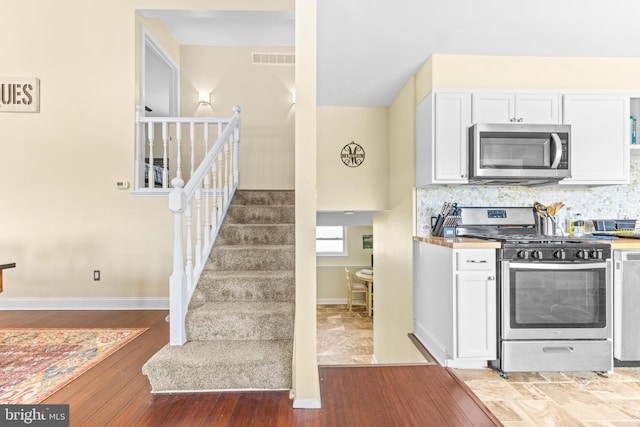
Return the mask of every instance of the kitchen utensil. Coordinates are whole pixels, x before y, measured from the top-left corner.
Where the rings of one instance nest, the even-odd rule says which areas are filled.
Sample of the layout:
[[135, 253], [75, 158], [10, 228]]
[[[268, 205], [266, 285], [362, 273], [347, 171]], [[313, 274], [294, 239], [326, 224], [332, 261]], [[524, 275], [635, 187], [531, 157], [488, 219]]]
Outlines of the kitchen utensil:
[[545, 218], [547, 214], [547, 207], [538, 202], [534, 202], [534, 207], [536, 210], [536, 211], [541, 218]]
[[557, 202], [555, 205], [555, 213], [557, 214], [564, 205], [563, 202]]
[[549, 205], [545, 208], [547, 209], [547, 213], [552, 216], [556, 214], [555, 205]]

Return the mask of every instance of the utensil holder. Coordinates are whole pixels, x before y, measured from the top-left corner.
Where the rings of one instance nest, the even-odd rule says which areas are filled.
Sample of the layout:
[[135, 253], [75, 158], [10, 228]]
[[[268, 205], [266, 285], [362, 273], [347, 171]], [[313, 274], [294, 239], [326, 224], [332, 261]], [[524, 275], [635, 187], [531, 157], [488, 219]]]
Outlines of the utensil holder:
[[541, 219], [541, 234], [545, 236], [555, 236], [557, 232], [557, 229], [555, 217], [551, 216], [552, 215], [548, 215]]

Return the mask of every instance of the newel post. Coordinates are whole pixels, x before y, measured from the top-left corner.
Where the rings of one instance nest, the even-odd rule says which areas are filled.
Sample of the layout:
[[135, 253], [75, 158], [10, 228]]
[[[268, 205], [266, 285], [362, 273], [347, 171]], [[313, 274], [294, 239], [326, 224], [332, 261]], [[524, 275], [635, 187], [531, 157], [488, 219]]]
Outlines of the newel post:
[[186, 341], [185, 321], [186, 315], [187, 285], [187, 278], [185, 273], [185, 269], [183, 247], [183, 213], [186, 208], [186, 194], [183, 189], [184, 185], [184, 181], [180, 178], [176, 177], [171, 182], [173, 189], [169, 195], [169, 207], [173, 214], [174, 224], [173, 270], [170, 279], [169, 288], [170, 308], [169, 320], [170, 326], [170, 345], [183, 345]]

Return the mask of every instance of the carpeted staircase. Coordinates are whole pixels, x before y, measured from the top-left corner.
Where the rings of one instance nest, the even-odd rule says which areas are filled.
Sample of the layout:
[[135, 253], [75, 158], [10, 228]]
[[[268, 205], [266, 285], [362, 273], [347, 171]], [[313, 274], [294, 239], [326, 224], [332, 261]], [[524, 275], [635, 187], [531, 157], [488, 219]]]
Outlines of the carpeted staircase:
[[143, 373], [148, 376], [153, 392], [216, 390], [291, 389], [292, 349], [294, 322], [294, 191], [254, 191], [242, 190], [237, 192], [210, 257], [192, 298], [186, 320], [187, 343], [182, 346], [165, 346], [143, 366]]

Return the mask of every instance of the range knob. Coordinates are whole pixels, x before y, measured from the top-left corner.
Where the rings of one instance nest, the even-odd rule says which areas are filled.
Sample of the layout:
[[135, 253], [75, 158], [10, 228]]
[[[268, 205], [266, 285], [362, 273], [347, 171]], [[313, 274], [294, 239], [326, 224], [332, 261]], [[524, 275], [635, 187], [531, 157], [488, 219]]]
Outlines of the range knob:
[[541, 251], [539, 250], [533, 250], [531, 254], [532, 258], [539, 260], [541, 260], [543, 257], [543, 255]]
[[603, 255], [602, 250], [596, 249], [592, 250], [591, 250], [590, 254], [589, 254], [591, 258], [596, 259], [602, 259], [603, 257]]
[[529, 252], [525, 250], [518, 250], [516, 256], [519, 259], [525, 259], [525, 260], [529, 258]]
[[557, 259], [561, 259], [562, 260], [566, 258], [566, 254], [564, 250], [560, 249], [553, 253], [553, 257]]
[[588, 259], [589, 257], [589, 251], [587, 250], [578, 250], [576, 254], [576, 257], [579, 259]]

